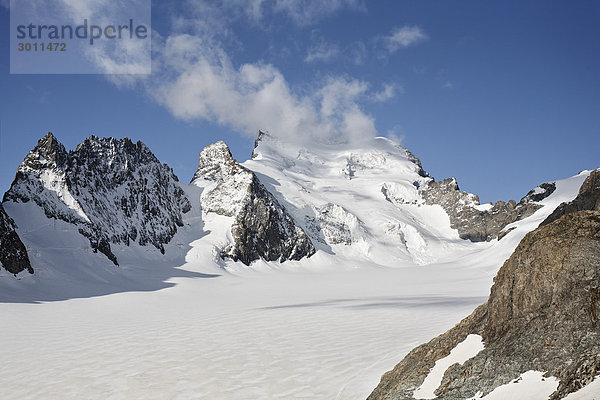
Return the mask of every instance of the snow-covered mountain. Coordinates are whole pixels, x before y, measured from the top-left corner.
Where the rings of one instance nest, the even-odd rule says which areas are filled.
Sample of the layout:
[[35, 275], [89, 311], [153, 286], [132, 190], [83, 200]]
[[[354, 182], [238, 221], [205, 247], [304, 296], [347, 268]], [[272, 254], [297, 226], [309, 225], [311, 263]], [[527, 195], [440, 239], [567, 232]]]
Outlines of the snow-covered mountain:
[[203, 188], [201, 200], [201, 208], [204, 213], [213, 213], [227, 217], [233, 217], [231, 229], [231, 243], [221, 250], [221, 255], [248, 265], [252, 262], [261, 258], [267, 261], [299, 260], [314, 254], [315, 249], [304, 231], [296, 225], [285, 209], [261, 183], [253, 172], [242, 166], [233, 158], [227, 145], [220, 141], [207, 147], [200, 153], [198, 168], [192, 181], [193, 185]]
[[512, 201], [481, 205], [477, 196], [460, 190], [455, 178], [437, 182], [425, 172], [419, 160], [411, 152], [389, 139], [381, 137], [350, 144], [341, 143], [321, 144], [317, 148], [293, 145], [262, 132], [258, 136], [251, 159], [243, 164], [258, 175], [308, 234], [317, 248], [330, 253], [360, 258], [366, 261], [388, 266], [429, 263], [455, 257], [482, 245], [471, 243], [490, 241], [509, 232], [502, 230], [510, 224], [528, 217], [543, 207], [543, 200], [552, 194], [556, 187], [554, 183], [544, 184], [534, 189], [518, 203]]
[[526, 222], [533, 214], [537, 219], [547, 216], [561, 202], [575, 197], [570, 185], [551, 182], [534, 189], [518, 203], [513, 201], [481, 205], [476, 195], [460, 191], [454, 178], [437, 182], [425, 172], [419, 160], [411, 152], [387, 138], [370, 138], [357, 143], [335, 143], [310, 146], [282, 140], [260, 131], [251, 159], [240, 164], [235, 160], [224, 142], [218, 142], [201, 150], [197, 170], [190, 185], [182, 184], [168, 166], [161, 163], [143, 143], [91, 136], [70, 152], [50, 133], [41, 139], [19, 167], [14, 182], [3, 198], [7, 213], [14, 219], [25, 245], [40, 260], [57, 259], [43, 255], [49, 250], [45, 238], [65, 238], [60, 246], [74, 241], [66, 237], [84, 236], [89, 246], [78, 244], [70, 249], [86, 260], [94, 252], [100, 252], [115, 264], [120, 262], [113, 249], [117, 246], [127, 259], [127, 248], [149, 246], [160, 251], [153, 256], [158, 263], [165, 252], [183, 259], [191, 251], [198, 257], [207, 257], [210, 272], [224, 268], [234, 270], [250, 265], [270, 268], [285, 264], [319, 269], [320, 265], [372, 265], [396, 267], [451, 261], [476, 251], [494, 248], [507, 257], [521, 237], [534, 227]]
[[[87, 239], [93, 251], [102, 253], [115, 264], [119, 263], [111, 249], [111, 244], [128, 244], [132, 241], [142, 245], [150, 244], [164, 253], [164, 247], [183, 224], [182, 216], [190, 210], [191, 206], [170, 167], [162, 164], [142, 142], [134, 143], [127, 139], [99, 138], [91, 135], [73, 151], [68, 151], [50, 132], [41, 139], [19, 167], [13, 182], [3, 201], [8, 208], [19, 215], [18, 219], [27, 218], [27, 213], [17, 213], [18, 206], [31, 202], [35, 203], [43, 212], [47, 218], [66, 222]], [[30, 225], [32, 221], [22, 221], [25, 225]], [[44, 225], [43, 221], [38, 221], [40, 226]]]
[[[260, 398], [365, 399], [383, 374], [412, 348], [444, 332], [484, 301], [497, 271], [524, 237], [552, 215], [590, 205], [587, 194], [565, 207], [560, 204], [574, 200], [590, 171], [538, 186], [520, 201], [481, 205], [475, 195], [460, 191], [455, 178], [435, 182], [412, 153], [387, 138], [370, 138], [359, 143], [299, 144], [261, 133], [251, 159], [238, 164], [222, 141], [201, 150], [197, 171], [190, 185], [182, 183], [140, 142], [92, 137], [70, 152], [49, 134], [28, 154], [2, 204], [8, 223], [0, 224], [0, 256], [7, 254], [3, 235], [21, 239], [26, 253], [12, 250], [12, 254], [28, 254], [34, 274], [0, 271], [0, 316], [7, 328], [0, 331], [5, 362], [0, 364], [0, 384], [9, 398], [154, 398]], [[31, 369], [32, 362], [45, 368]]]

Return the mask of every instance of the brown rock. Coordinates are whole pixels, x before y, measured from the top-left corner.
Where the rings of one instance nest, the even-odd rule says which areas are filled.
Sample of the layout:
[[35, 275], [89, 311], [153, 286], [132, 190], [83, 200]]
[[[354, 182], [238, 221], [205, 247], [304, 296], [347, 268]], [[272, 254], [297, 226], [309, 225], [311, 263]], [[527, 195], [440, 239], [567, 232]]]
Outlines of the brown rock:
[[600, 211], [580, 211], [565, 215], [557, 220], [526, 235], [513, 254], [505, 263], [496, 276], [488, 301], [448, 332], [413, 350], [391, 371], [385, 374], [368, 400], [410, 399], [415, 389], [421, 385], [435, 361], [445, 356], [469, 334], [479, 334], [484, 338], [485, 349], [462, 365], [455, 364], [446, 371], [441, 386], [435, 391], [439, 399], [462, 399], [474, 396], [479, 391], [487, 394], [497, 387], [513, 380], [528, 370], [544, 371], [560, 379], [559, 387], [550, 399], [559, 399], [589, 383], [600, 371]]

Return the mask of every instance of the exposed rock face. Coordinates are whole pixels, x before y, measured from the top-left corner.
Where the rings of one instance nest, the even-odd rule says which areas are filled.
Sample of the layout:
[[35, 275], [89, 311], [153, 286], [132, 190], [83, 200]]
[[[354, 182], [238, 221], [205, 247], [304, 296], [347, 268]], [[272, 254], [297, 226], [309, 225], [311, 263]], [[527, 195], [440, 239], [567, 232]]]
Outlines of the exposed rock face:
[[498, 201], [490, 209], [481, 209], [478, 196], [460, 190], [455, 178], [449, 178], [438, 182], [432, 181], [419, 190], [426, 204], [433, 205], [437, 204], [441, 205], [449, 216], [452, 228], [457, 229], [460, 237], [474, 242], [489, 241], [498, 237], [498, 235], [506, 225], [530, 216], [542, 206], [534, 203], [548, 196], [556, 189], [552, 183], [542, 185], [528, 193], [518, 204], [513, 199], [508, 202]]
[[52, 134], [48, 133], [27, 156], [19, 168], [10, 189], [4, 196], [4, 201], [23, 202], [33, 201], [44, 210], [47, 217], [61, 220], [76, 225], [80, 233], [89, 239], [91, 248], [104, 254], [118, 266], [118, 261], [111, 249], [111, 243], [129, 245], [131, 241], [144, 245], [151, 244], [164, 253], [164, 245], [174, 236], [178, 227], [183, 225], [182, 214], [190, 210], [191, 206], [170, 167], [162, 164], [143, 143], [124, 139], [89, 137], [73, 151], [67, 152]]
[[6, 213], [0, 202], [0, 268], [4, 268], [11, 273], [17, 274], [25, 270], [32, 274], [34, 271], [30, 264], [27, 252], [25, 247], [18, 236], [14, 222]]
[[591, 172], [582, 185], [576, 198], [572, 201], [568, 203], [564, 203], [555, 209], [553, 213], [544, 220], [541, 225], [546, 225], [556, 220], [565, 214], [583, 210], [595, 210], [600, 211], [600, 170], [596, 170]]
[[486, 348], [461, 365], [455, 364], [446, 370], [441, 384], [435, 392], [439, 399], [466, 399], [480, 392], [487, 394], [495, 388], [511, 381], [530, 370], [544, 371], [561, 380], [558, 389], [550, 396], [551, 400], [560, 399], [591, 382], [600, 370], [600, 211], [580, 211], [566, 215], [526, 235], [513, 254], [505, 263], [496, 276], [488, 301], [449, 331], [427, 343], [414, 349], [391, 371], [385, 374], [368, 400], [411, 399], [437, 360], [448, 355], [453, 348], [470, 334], [477, 334], [483, 337]]
[[328, 244], [339, 244], [350, 245], [364, 240], [365, 234], [363, 224], [356, 216], [337, 204], [329, 203], [315, 209], [315, 213], [316, 217], [314, 222], [317, 227], [322, 233], [325, 239]]
[[418, 174], [422, 177], [426, 177], [424, 178], [430, 177], [429, 173], [428, 173], [423, 169], [422, 164], [420, 159], [407, 149], [400, 146], [397, 146], [398, 148], [403, 150], [406, 154], [407, 158], [412, 162], [418, 166]]
[[262, 258], [268, 261], [298, 260], [313, 255], [315, 250], [310, 240], [304, 231], [297, 226], [285, 209], [261, 183], [253, 172], [243, 167], [233, 158], [227, 145], [221, 141], [205, 148], [200, 155], [198, 169], [194, 176], [193, 182], [199, 183], [202, 179], [210, 182], [202, 196], [203, 212], [212, 212], [222, 215], [235, 217], [231, 230], [234, 242], [222, 251], [222, 256], [241, 261], [248, 266], [252, 261]]
[[520, 204], [525, 203], [535, 202], [539, 202], [543, 200], [552, 194], [556, 189], [556, 184], [553, 182], [547, 182], [549, 183], [544, 183], [535, 188], [528, 192], [526, 196], [522, 200], [521, 198]]

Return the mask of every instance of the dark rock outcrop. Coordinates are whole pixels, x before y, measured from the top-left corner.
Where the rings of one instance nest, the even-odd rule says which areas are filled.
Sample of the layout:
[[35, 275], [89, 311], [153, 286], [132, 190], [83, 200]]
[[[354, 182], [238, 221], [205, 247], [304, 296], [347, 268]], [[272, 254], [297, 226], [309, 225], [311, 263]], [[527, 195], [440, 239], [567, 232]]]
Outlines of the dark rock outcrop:
[[412, 152], [407, 149], [400, 146], [396, 146], [405, 152], [407, 157], [409, 161], [413, 162], [414, 164], [418, 166], [418, 174], [422, 177], [423, 177], [427, 178], [431, 176], [423, 169], [422, 165], [421, 160], [412, 153]]
[[441, 384], [435, 392], [439, 399], [466, 399], [480, 392], [487, 394], [497, 387], [513, 380], [528, 370], [542, 371], [561, 380], [558, 389], [550, 396], [551, 400], [560, 399], [588, 384], [600, 371], [600, 211], [580, 211], [563, 215], [558, 219], [527, 234], [510, 258], [505, 262], [495, 278], [488, 301], [449, 331], [425, 344], [414, 349], [391, 371], [386, 373], [368, 400], [412, 399], [415, 390], [420, 386], [436, 361], [448, 355], [453, 348], [470, 334], [477, 334], [483, 337], [485, 349], [461, 365], [455, 364], [446, 370]]
[[519, 204], [534, 202], [539, 202], [550, 196], [556, 189], [556, 184], [553, 182], [547, 182], [549, 183], [544, 183], [533, 189], [527, 193], [525, 197], [521, 200]]
[[531, 191], [517, 204], [513, 199], [507, 202], [497, 201], [490, 209], [480, 209], [479, 196], [461, 191], [455, 178], [449, 178], [438, 182], [432, 181], [418, 190], [428, 205], [440, 205], [448, 213], [452, 229], [457, 229], [460, 237], [474, 242], [489, 241], [498, 237], [499, 233], [509, 224], [529, 216], [543, 206], [535, 203], [550, 195], [556, 189], [553, 183], [543, 184]]
[[541, 226], [546, 225], [556, 220], [565, 214], [584, 210], [595, 210], [600, 211], [600, 170], [593, 170], [583, 183], [576, 198], [572, 201], [568, 203], [564, 203], [555, 209], [553, 213], [544, 220], [541, 224]]
[[198, 169], [192, 181], [198, 183], [202, 180], [210, 181], [208, 187], [202, 195], [202, 207], [204, 212], [212, 212], [226, 216], [233, 216], [235, 220], [231, 229], [233, 243], [221, 251], [221, 255], [248, 265], [253, 261], [262, 258], [268, 261], [298, 260], [315, 254], [315, 249], [305, 232], [297, 225], [285, 209], [261, 183], [255, 174], [241, 165], [233, 158], [227, 145], [220, 141], [207, 147], [200, 153]]
[[66, 152], [64, 146], [49, 132], [27, 156], [19, 168], [11, 187], [4, 197], [4, 201], [21, 202], [33, 201], [42, 209], [47, 217], [64, 221], [75, 225], [81, 234], [88, 238], [93, 249], [104, 254], [118, 266], [118, 261], [111, 249], [111, 244], [129, 244], [133, 241], [143, 245], [151, 244], [164, 253], [164, 244], [168, 243], [182, 224], [182, 214], [190, 210], [191, 206], [171, 168], [162, 164], [142, 142], [134, 143], [128, 139], [99, 138], [91, 135], [73, 151]]
[[32, 274], [34, 271], [30, 264], [30, 261], [25, 247], [19, 237], [16, 231], [16, 227], [14, 222], [6, 213], [1, 203], [0, 204], [0, 267], [15, 275], [25, 270]]

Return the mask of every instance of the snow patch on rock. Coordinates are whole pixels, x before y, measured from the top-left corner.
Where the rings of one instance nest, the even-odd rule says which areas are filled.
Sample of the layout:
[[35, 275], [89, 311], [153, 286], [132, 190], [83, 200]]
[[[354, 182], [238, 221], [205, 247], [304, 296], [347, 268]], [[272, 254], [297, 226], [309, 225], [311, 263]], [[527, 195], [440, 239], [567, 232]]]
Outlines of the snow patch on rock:
[[430, 371], [421, 385], [415, 390], [413, 395], [415, 399], [433, 399], [437, 397], [434, 393], [437, 388], [441, 385], [445, 371], [452, 365], [457, 363], [462, 365], [471, 358], [475, 357], [478, 353], [484, 349], [483, 338], [479, 335], [473, 334], [469, 334], [466, 338], [452, 349], [449, 355], [441, 359], [437, 360], [434, 366]]
[[482, 393], [480, 391], [473, 397], [467, 400], [504, 400], [508, 399], [531, 400], [542, 400], [547, 399], [558, 388], [559, 380], [554, 376], [546, 377], [544, 372], [530, 370], [522, 374], [514, 380], [498, 387], [488, 394], [482, 397]]

